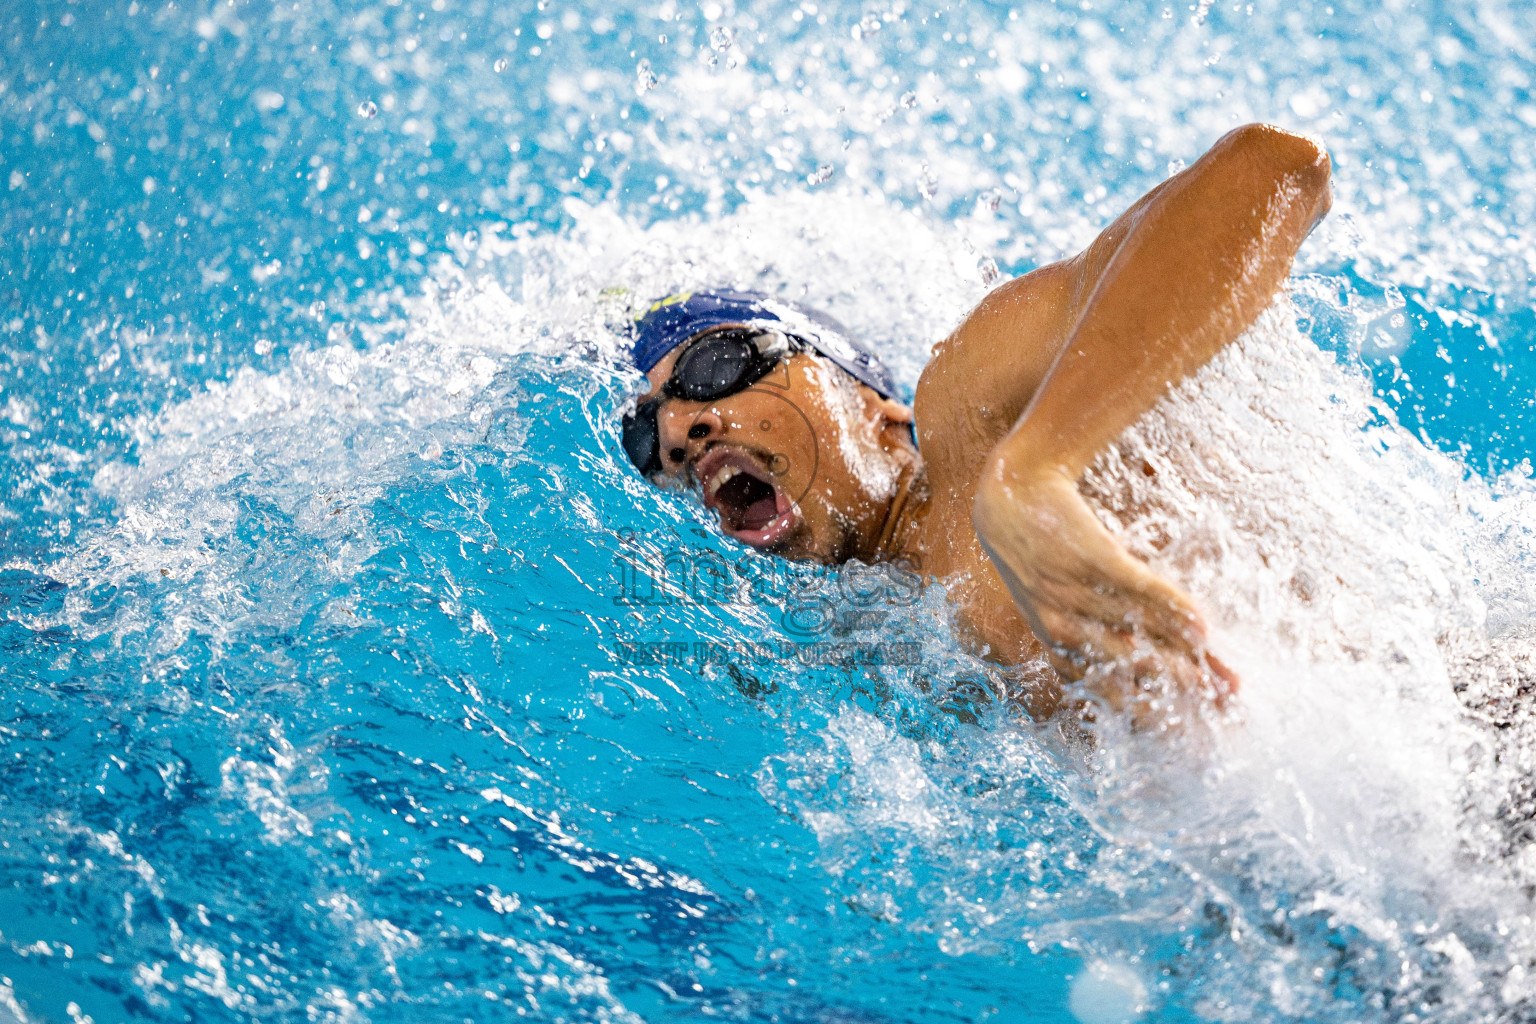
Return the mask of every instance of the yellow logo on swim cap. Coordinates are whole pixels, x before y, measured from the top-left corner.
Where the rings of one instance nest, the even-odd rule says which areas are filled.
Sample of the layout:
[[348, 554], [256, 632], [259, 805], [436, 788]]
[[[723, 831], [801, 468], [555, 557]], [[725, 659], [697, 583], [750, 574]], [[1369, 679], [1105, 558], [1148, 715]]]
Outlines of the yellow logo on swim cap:
[[691, 291], [679, 293], [664, 298], [653, 303], [646, 311], [635, 318], [637, 321], [665, 307], [685, 302], [695, 294]]

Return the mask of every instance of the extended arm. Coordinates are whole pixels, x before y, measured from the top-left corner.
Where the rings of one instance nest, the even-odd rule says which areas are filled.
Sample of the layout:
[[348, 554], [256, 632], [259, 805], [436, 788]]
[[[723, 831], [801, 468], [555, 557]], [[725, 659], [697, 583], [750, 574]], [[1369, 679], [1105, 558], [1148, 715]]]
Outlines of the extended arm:
[[1094, 456], [1183, 379], [1247, 329], [1280, 289], [1301, 241], [1329, 208], [1329, 161], [1317, 144], [1269, 126], [1246, 126], [1228, 134], [1196, 163], [1157, 188], [1107, 230], [1083, 255], [1060, 267], [1065, 342], [1016, 426], [991, 450], [977, 486], [972, 523], [1017, 603], [1063, 673], [1077, 679], [1095, 662], [1134, 653], [1140, 633], [1175, 676], [1204, 659], [1203, 625], [1188, 597], [1119, 547], [1075, 491], [1077, 481]]

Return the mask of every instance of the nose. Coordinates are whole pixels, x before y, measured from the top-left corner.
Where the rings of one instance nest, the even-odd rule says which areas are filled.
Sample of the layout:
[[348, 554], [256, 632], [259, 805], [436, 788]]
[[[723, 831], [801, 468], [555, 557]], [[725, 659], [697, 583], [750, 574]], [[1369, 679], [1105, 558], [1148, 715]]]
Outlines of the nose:
[[658, 434], [660, 451], [665, 470], [670, 473], [679, 473], [687, 462], [700, 451], [709, 440], [723, 434], [723, 424], [712, 408], [694, 403], [671, 401], [664, 404], [658, 415]]

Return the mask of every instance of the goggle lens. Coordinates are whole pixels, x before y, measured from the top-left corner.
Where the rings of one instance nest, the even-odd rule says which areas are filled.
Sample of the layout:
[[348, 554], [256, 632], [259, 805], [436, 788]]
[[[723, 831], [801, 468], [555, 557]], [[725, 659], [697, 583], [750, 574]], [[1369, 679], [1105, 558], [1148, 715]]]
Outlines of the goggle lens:
[[[662, 390], [665, 397], [705, 402], [718, 400], [747, 389], [766, 374], [789, 351], [789, 339], [777, 332], [740, 328], [727, 328], [707, 333], [692, 341], [678, 358]], [[626, 453], [642, 474], [648, 476], [661, 469], [657, 415], [663, 399], [659, 397], [640, 404], [634, 414], [624, 416], [622, 440]]]
[[712, 401], [742, 390], [761, 373], [753, 376], [758, 361], [758, 350], [750, 340], [716, 333], [690, 346], [679, 358], [665, 387], [667, 395], [693, 401]]
[[642, 474], [648, 476], [661, 468], [659, 454], [659, 435], [657, 414], [660, 404], [660, 399], [652, 399], [641, 404], [634, 413], [624, 416], [622, 428], [622, 442], [627, 455]]

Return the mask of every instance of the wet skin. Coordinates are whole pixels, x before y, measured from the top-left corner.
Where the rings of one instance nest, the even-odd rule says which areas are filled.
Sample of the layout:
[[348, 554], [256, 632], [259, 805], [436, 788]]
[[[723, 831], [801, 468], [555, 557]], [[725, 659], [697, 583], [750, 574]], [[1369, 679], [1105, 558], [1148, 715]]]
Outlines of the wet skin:
[[[898, 551], [881, 539], [897, 523], [899, 510], [885, 480], [910, 481], [921, 476], [921, 462], [910, 438], [911, 409], [845, 377], [843, 372], [817, 354], [797, 352], [748, 390], [710, 403], [668, 398], [657, 412], [663, 482], [698, 489], [707, 507], [716, 512], [725, 533], [742, 542], [792, 559], [839, 563], [855, 558], [872, 563], [894, 557]], [[657, 395], [684, 347], [677, 348], [650, 371], [647, 399]], [[769, 513], [762, 492], [773, 490], [773, 509]], [[755, 478], [759, 487], [740, 479], [721, 481], [722, 476]]]
[[[1039, 269], [995, 289], [934, 349], [913, 403], [921, 457], [908, 435], [914, 412], [847, 378], [819, 356], [802, 352], [750, 390], [708, 404], [668, 399], [658, 416], [664, 477], [699, 488], [728, 535], [785, 557], [825, 561], [910, 559], [928, 576], [944, 580], [964, 627], [997, 661], [1016, 665], [1044, 652], [1064, 681], [1081, 681], [1106, 704], [1152, 726], [1234, 690], [1238, 680], [1206, 647], [1206, 627], [1193, 598], [1124, 550], [1079, 496], [1077, 482], [1095, 456], [1177, 384], [1245, 331], [1281, 289], [1301, 242], [1330, 207], [1329, 160], [1317, 143], [1269, 126], [1249, 125], [1227, 134], [1198, 161], [1150, 191], [1077, 256]], [[650, 371], [650, 398], [667, 378], [680, 349]], [[1059, 702], [1060, 692], [1034, 695], [1033, 707], [1047, 712]], [[1172, 700], [1146, 701], [1149, 679]]]

